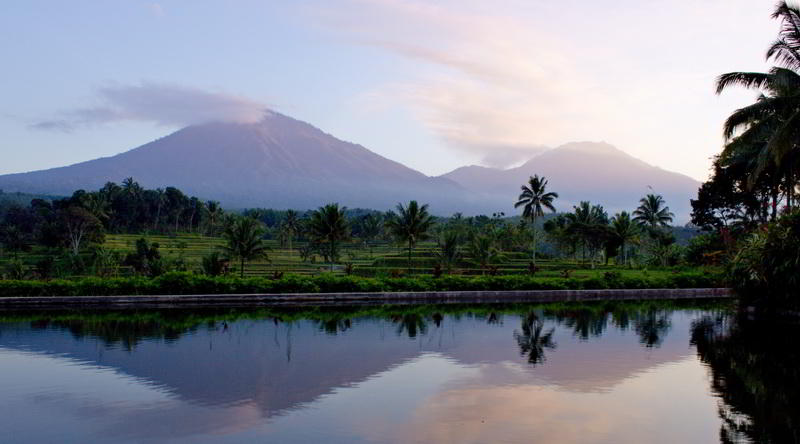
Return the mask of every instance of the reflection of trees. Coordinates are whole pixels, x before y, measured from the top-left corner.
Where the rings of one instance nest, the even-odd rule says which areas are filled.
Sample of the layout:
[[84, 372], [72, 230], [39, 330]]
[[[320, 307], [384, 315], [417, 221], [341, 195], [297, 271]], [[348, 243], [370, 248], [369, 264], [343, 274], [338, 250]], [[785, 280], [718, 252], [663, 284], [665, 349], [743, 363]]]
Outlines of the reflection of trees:
[[712, 389], [719, 397], [719, 414], [723, 422], [720, 433], [722, 443], [752, 442], [779, 443], [800, 441], [800, 351], [795, 340], [800, 336], [800, 323], [768, 319], [747, 319], [745, 315], [727, 316], [706, 316], [692, 326], [692, 341], [701, 360], [711, 369]]
[[603, 334], [607, 326], [607, 312], [600, 312], [589, 310], [562, 310], [553, 313], [554, 317], [558, 322], [573, 330], [574, 335], [578, 337], [582, 340], [587, 340], [591, 337], [598, 337]]
[[659, 310], [649, 310], [647, 311], [638, 313], [633, 317], [634, 329], [640, 338], [640, 342], [648, 348], [660, 346], [671, 328], [670, 312]]
[[535, 365], [545, 362], [545, 349], [555, 349], [556, 345], [553, 338], [555, 328], [553, 327], [546, 331], [544, 329], [544, 322], [535, 312], [531, 312], [523, 317], [521, 327], [522, 332], [514, 331], [514, 337], [520, 349], [520, 354], [527, 357], [528, 362]]
[[[197, 325], [189, 327], [168, 325], [163, 323], [150, 321], [125, 321], [111, 320], [86, 322], [77, 320], [57, 321], [40, 320], [31, 322], [32, 329], [41, 329], [54, 328], [67, 330], [77, 339], [82, 339], [86, 337], [96, 337], [102, 340], [106, 346], [121, 345], [124, 350], [132, 351], [141, 340], [161, 339], [167, 342], [173, 342], [177, 340], [184, 334], [197, 329]], [[217, 324], [212, 322], [207, 325], [209, 329], [217, 329]]]
[[319, 321], [319, 326], [320, 330], [330, 335], [336, 335], [340, 333], [344, 332], [352, 328], [352, 323], [351, 319], [347, 318], [343, 319], [335, 318], [328, 319]]
[[425, 335], [427, 331], [427, 325], [423, 316], [415, 313], [410, 313], [391, 316], [391, 321], [397, 325], [397, 334], [401, 336], [406, 332], [409, 338], [415, 338], [419, 334]]

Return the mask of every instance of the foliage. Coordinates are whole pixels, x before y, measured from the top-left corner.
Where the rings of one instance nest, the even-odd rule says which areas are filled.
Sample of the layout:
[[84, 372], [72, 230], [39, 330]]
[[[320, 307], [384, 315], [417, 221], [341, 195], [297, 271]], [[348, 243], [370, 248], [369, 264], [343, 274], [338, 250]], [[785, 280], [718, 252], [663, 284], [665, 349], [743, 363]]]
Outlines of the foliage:
[[449, 230], [444, 232], [437, 240], [438, 249], [436, 253], [436, 256], [439, 266], [443, 267], [449, 273], [462, 255], [461, 248], [462, 239], [458, 232], [453, 230]]
[[218, 252], [212, 252], [201, 259], [201, 267], [204, 274], [211, 276], [219, 276], [227, 273], [229, 266], [228, 261]]
[[52, 280], [48, 281], [12, 280], [0, 281], [0, 296], [66, 296], [89, 295], [93, 296], [165, 294], [225, 294], [280, 293], [379, 292], [403, 291], [538, 290], [640, 288], [712, 288], [721, 286], [721, 276], [713, 273], [693, 272], [676, 273], [662, 276], [630, 277], [615, 275], [584, 279], [572, 278], [539, 278], [527, 275], [485, 276], [461, 276], [451, 275], [435, 278], [431, 276], [415, 277], [397, 277], [369, 278], [328, 274], [313, 276], [284, 275], [278, 279], [263, 277], [245, 278], [230, 276], [211, 276], [182, 272], [169, 272], [154, 278], [140, 276], [120, 278], [102, 278], [90, 277], [71, 280]]
[[649, 194], [640, 200], [640, 206], [633, 212], [634, 220], [653, 229], [661, 227], [668, 227], [673, 220], [674, 214], [670, 212], [669, 207], [665, 205], [664, 198], [660, 195]]
[[313, 212], [309, 222], [308, 227], [311, 236], [318, 245], [321, 251], [330, 263], [330, 269], [333, 270], [334, 264], [338, 259], [340, 254], [340, 244], [350, 237], [350, 231], [349, 222], [345, 214], [346, 207], [340, 207], [336, 202], [319, 208]]
[[719, 232], [713, 232], [711, 233], [706, 233], [693, 237], [686, 248], [686, 259], [689, 264], [694, 265], [716, 265], [720, 264], [727, 253], [727, 249], [722, 236]]
[[258, 220], [248, 217], [239, 217], [223, 231], [223, 237], [227, 243], [222, 247], [228, 256], [234, 259], [238, 259], [240, 263], [240, 276], [244, 277], [244, 270], [246, 262], [257, 259], [266, 259], [268, 248], [263, 239], [264, 232], [263, 228]]
[[753, 233], [746, 239], [729, 266], [729, 272], [732, 283], [742, 294], [746, 301], [758, 305], [765, 305], [773, 307], [800, 307], [798, 298], [800, 287], [800, 210], [796, 210], [781, 217], [776, 221]]
[[420, 205], [413, 199], [406, 207], [401, 204], [397, 204], [397, 214], [393, 213], [384, 224], [396, 241], [407, 244], [408, 256], [408, 269], [409, 273], [411, 269], [411, 259], [412, 251], [418, 242], [425, 240], [429, 238], [429, 232], [434, 224], [434, 219], [428, 212], [428, 204]]
[[558, 193], [545, 191], [548, 183], [545, 177], [540, 177], [535, 175], [530, 177], [527, 185], [522, 185], [517, 201], [514, 205], [515, 208], [523, 207], [523, 218], [530, 219], [533, 232], [532, 258], [534, 270], [536, 266], [536, 218], [544, 216], [544, 209], [549, 209], [552, 213], [556, 211], [553, 205], [554, 200], [559, 197]]
[[468, 255], [474, 263], [480, 267], [484, 273], [494, 263], [500, 259], [500, 253], [493, 239], [485, 235], [476, 235], [468, 244]]
[[164, 264], [159, 251], [159, 244], [155, 242], [151, 244], [144, 238], [136, 240], [135, 251], [127, 255], [124, 259], [123, 264], [131, 267], [138, 274], [151, 277], [160, 276], [164, 271]]

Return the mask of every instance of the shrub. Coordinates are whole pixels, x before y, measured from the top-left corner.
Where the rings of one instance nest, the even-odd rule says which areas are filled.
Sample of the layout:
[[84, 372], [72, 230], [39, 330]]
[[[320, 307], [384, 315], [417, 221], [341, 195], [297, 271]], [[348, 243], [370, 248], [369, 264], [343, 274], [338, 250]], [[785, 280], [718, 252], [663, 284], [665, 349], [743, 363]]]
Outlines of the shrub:
[[771, 307], [800, 307], [800, 244], [800, 210], [796, 210], [783, 216], [776, 221], [750, 235], [743, 243], [728, 268], [729, 277], [733, 285], [749, 303]]
[[284, 275], [277, 279], [264, 277], [211, 276], [186, 272], [169, 272], [154, 278], [139, 276], [116, 278], [105, 278], [91, 277], [72, 280], [33, 281], [17, 280], [0, 281], [0, 296], [46, 296], [63, 295], [67, 296], [88, 295], [92, 296], [113, 295], [200, 294], [297, 293], [319, 293], [433, 291], [487, 291], [640, 288], [706, 288], [717, 287], [722, 281], [719, 275], [712, 273], [684, 272], [666, 276], [626, 277], [616, 272], [609, 272], [600, 277], [586, 279], [553, 277], [547, 278], [536, 278], [530, 275], [476, 276], [444, 275], [438, 278], [430, 276], [393, 278], [389, 277], [371, 278], [331, 274], [327, 273], [317, 276]]

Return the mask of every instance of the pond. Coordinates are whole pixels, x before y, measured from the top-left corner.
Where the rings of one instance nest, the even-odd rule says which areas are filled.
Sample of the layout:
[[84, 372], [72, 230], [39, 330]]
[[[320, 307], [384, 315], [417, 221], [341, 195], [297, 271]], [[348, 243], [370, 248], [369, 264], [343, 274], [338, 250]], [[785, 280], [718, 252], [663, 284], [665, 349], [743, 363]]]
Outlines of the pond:
[[147, 442], [404, 443], [459, 442], [624, 443], [797, 442], [800, 435], [793, 426], [800, 420], [798, 349], [794, 341], [800, 331], [798, 322], [749, 319], [724, 306], [618, 303], [614, 304], [515, 306], [420, 306], [301, 310], [178, 310], [23, 313], [0, 316], [0, 428], [3, 442]]

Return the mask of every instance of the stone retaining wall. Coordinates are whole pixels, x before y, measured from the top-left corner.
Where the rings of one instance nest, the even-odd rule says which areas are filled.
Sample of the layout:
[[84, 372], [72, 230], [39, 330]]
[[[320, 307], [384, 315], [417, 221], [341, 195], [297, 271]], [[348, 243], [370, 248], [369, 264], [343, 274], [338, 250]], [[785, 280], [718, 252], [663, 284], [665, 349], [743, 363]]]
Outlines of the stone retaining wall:
[[734, 297], [732, 291], [726, 288], [708, 289], [651, 289], [597, 290], [558, 290], [417, 292], [367, 293], [239, 294], [134, 296], [6, 297], [0, 299], [0, 309], [77, 308], [126, 308], [204, 306], [344, 306], [396, 304], [501, 303], [532, 303], [619, 300], [654, 300], [728, 298]]

